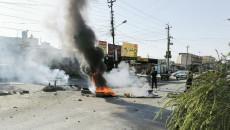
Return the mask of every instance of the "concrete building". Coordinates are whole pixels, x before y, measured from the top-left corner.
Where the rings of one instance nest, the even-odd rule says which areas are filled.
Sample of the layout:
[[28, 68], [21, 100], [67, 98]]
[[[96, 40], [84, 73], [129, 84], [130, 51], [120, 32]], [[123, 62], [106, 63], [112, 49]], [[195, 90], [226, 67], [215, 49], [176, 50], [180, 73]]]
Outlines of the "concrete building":
[[202, 63], [202, 58], [199, 56], [193, 54], [187, 53], [179, 53], [179, 55], [177, 59], [177, 63], [181, 68], [182, 69], [186, 69], [186, 65], [187, 65], [187, 69], [191, 67], [196, 67], [201, 65]]
[[38, 38], [34, 38], [32, 34], [29, 38], [28, 35], [28, 31], [22, 31], [22, 38], [18, 37], [8, 37], [0, 36], [0, 44], [4, 44], [11, 45], [19, 46], [23, 48], [28, 47], [35, 47], [39, 46], [39, 40]]
[[216, 60], [214, 57], [210, 56], [202, 56], [202, 68], [205, 72], [207, 69], [212, 70], [215, 68], [215, 64]]
[[213, 63], [217, 60], [213, 57], [211, 56], [201, 56], [202, 58], [202, 64], [208, 64]]

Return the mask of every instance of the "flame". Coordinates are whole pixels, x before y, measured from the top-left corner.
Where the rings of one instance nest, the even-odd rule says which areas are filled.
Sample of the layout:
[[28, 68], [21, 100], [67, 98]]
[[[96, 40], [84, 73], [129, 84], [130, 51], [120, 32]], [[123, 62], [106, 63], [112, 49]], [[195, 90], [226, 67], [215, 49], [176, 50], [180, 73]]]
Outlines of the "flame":
[[109, 87], [105, 85], [96, 85], [95, 79], [94, 76], [98, 75], [98, 72], [95, 72], [92, 77], [91, 79], [96, 88], [95, 92], [105, 93], [103, 94], [108, 95], [116, 96], [115, 95], [115, 94], [110, 87]]

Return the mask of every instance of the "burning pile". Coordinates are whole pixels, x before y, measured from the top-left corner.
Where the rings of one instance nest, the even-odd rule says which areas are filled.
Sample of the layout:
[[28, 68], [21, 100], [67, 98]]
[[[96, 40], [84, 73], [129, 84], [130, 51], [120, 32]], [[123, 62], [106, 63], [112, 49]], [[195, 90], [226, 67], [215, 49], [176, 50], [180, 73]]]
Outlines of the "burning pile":
[[97, 96], [115, 96], [115, 94], [112, 90], [112, 89], [108, 87], [105, 83], [105, 81], [104, 77], [100, 74], [96, 72], [97, 73], [94, 73], [92, 77], [92, 81], [96, 88], [95, 92]]
[[82, 15], [82, 11], [85, 6], [87, 1], [85, 0], [68, 0], [68, 13], [67, 17], [68, 25], [67, 30], [70, 34], [69, 35], [70, 41], [74, 41], [74, 46], [82, 56], [84, 58], [82, 62], [81, 61], [82, 71], [91, 78], [96, 88], [96, 93], [102, 93], [102, 95], [112, 96], [116, 96], [115, 95], [111, 89], [107, 86], [106, 87], [106, 82], [103, 76], [103, 74], [106, 70], [106, 66], [103, 61], [104, 57], [104, 52], [102, 48], [98, 47], [95, 46], [96, 38], [96, 37], [93, 31], [90, 27], [86, 25], [85, 20], [84, 20]]

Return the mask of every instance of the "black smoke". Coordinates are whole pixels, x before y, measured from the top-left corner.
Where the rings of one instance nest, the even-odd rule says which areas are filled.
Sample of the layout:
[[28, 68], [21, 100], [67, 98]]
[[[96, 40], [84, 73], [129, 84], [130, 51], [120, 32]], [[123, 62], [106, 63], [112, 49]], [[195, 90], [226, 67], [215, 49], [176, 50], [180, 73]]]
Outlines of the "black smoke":
[[82, 65], [82, 69], [85, 73], [91, 77], [92, 77], [94, 73], [98, 72], [98, 73], [103, 80], [104, 82], [99, 84], [105, 84], [105, 81], [103, 77], [102, 76], [106, 69], [106, 66], [103, 61], [104, 59], [104, 52], [102, 48], [98, 47], [95, 46], [96, 38], [96, 37], [92, 29], [88, 26], [87, 25], [83, 17], [82, 12], [85, 7], [86, 7], [87, 1], [85, 0], [69, 0], [68, 3], [68, 21], [69, 26], [67, 31], [71, 31], [72, 32], [70, 37], [72, 37], [74, 41], [74, 45], [79, 52], [83, 55], [85, 62], [86, 63]]

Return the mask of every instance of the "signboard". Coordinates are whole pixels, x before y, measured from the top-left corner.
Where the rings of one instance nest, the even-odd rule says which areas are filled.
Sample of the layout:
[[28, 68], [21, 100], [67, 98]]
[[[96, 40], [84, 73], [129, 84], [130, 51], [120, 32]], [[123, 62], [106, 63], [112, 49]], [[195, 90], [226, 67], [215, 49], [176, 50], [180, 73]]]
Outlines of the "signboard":
[[103, 48], [105, 54], [107, 54], [107, 42], [105, 41], [99, 41], [98, 46], [102, 48]]
[[123, 42], [122, 51], [122, 56], [133, 57], [137, 57], [137, 53], [138, 45], [136, 44], [134, 44]]
[[150, 58], [145, 58], [137, 57], [137, 61], [142, 62], [148, 62], [148, 59]]
[[116, 50], [117, 50], [117, 56], [120, 57], [121, 57], [121, 46], [119, 45], [108, 44], [108, 55], [114, 56], [112, 55], [114, 54], [113, 51]]

